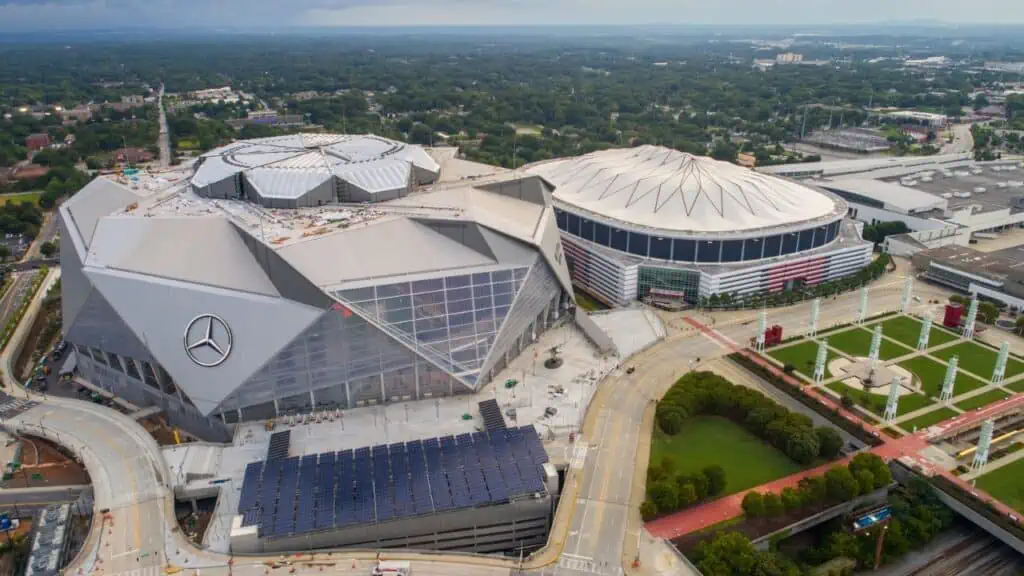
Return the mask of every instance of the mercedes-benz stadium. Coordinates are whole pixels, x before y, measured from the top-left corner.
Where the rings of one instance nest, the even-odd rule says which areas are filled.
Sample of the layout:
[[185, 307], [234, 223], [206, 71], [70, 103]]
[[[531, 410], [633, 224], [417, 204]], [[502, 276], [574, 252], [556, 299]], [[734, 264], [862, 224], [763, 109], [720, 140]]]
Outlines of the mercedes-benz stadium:
[[[230, 195], [200, 195], [219, 186], [208, 178], [210, 165], [227, 152], [204, 159], [191, 178], [154, 192], [124, 176], [97, 178], [59, 208], [65, 340], [73, 344], [81, 376], [140, 407], [160, 406], [171, 424], [204, 439], [229, 440], [232, 424], [313, 410], [336, 409], [471, 393], [490, 380], [570, 306], [572, 289], [562, 251], [548, 183], [535, 175], [437, 187], [432, 191], [372, 204], [343, 204], [326, 194], [320, 207], [267, 208], [267, 197], [303, 198], [309, 182], [302, 167], [252, 169], [281, 171], [280, 179], [265, 180], [243, 170], [225, 178], [243, 183]], [[339, 145], [352, 164], [357, 156], [351, 137], [301, 136], [305, 142], [336, 142], [316, 151], [339, 175]], [[402, 147], [414, 175], [422, 149]], [[236, 160], [245, 151], [268, 144], [233, 145]], [[308, 169], [322, 175], [321, 165]]]
[[655, 146], [600, 151], [577, 157], [545, 161], [525, 167], [528, 173], [541, 176], [555, 187], [553, 201], [574, 285], [614, 307], [654, 295], [688, 301], [723, 293], [741, 297], [757, 292], [791, 289], [802, 284], [813, 285], [857, 272], [870, 262], [872, 245], [862, 239], [854, 223], [846, 219], [847, 205], [841, 198], [812, 185], [768, 176], [725, 162]]

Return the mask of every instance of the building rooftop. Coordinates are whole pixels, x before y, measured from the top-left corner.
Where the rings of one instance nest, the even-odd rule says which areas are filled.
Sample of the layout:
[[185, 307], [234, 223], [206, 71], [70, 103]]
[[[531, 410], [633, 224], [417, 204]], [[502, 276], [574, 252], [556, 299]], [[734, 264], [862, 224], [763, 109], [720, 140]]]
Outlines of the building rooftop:
[[1024, 196], [1024, 168], [1016, 161], [998, 161], [996, 162], [973, 162], [957, 167], [951, 167], [945, 170], [928, 170], [904, 175], [898, 178], [885, 178], [889, 183], [900, 183], [905, 187], [911, 187], [922, 192], [947, 200], [949, 211], [972, 209], [974, 213], [1008, 209], [1013, 203], [1013, 199]]
[[831, 194], [793, 181], [774, 178], [733, 164], [657, 146], [641, 146], [636, 148], [599, 151], [579, 157], [540, 162], [526, 168], [527, 172], [539, 175], [554, 184], [556, 202], [588, 212], [597, 217], [661, 231], [682, 231], [704, 233], [723, 233], [777, 228], [836, 216], [846, 212], [846, 203]]
[[970, 247], [955, 245], [948, 245], [923, 251], [916, 255], [914, 259], [923, 262], [932, 262], [992, 280], [1003, 282], [1012, 271], [1024, 268], [1024, 247], [1014, 247], [992, 252], [982, 252]]
[[822, 182], [821, 186], [834, 192], [839, 193], [845, 192], [864, 197], [884, 203], [887, 208], [908, 214], [925, 212], [946, 207], [947, 201], [940, 197], [921, 190], [891, 182], [861, 178], [837, 178]]

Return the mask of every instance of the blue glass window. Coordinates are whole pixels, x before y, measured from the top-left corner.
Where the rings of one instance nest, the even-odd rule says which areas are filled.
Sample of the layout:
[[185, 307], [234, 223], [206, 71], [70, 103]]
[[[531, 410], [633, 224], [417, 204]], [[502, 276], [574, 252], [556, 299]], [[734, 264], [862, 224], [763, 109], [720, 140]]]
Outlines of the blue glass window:
[[814, 234], [813, 247], [818, 247], [823, 245], [826, 241], [827, 231], [827, 227], [823, 226], [815, 229]]
[[609, 226], [595, 222], [594, 225], [594, 242], [605, 246], [609, 246]]
[[648, 254], [648, 248], [649, 236], [645, 234], [640, 234], [633, 232], [629, 232], [629, 252], [633, 254], [646, 257]]
[[737, 262], [741, 260], [743, 245], [743, 240], [729, 240], [722, 242], [722, 251], [721, 262]]
[[576, 214], [569, 213], [567, 223], [567, 232], [574, 236], [579, 236], [579, 227], [580, 219]]
[[717, 241], [698, 241], [698, 262], [718, 262], [721, 249], [721, 243]]
[[677, 261], [690, 262], [695, 261], [695, 249], [696, 245], [695, 241], [691, 240], [676, 239], [672, 241], [674, 242], [673, 254], [673, 260]]
[[556, 208], [555, 210], [557, 223], [559, 229], [563, 230], [567, 230], [567, 213], [562, 210]]
[[808, 230], [804, 230], [800, 232], [799, 241], [799, 251], [803, 251], [811, 248], [812, 246], [814, 232], [813, 228]]
[[782, 254], [790, 254], [796, 251], [798, 235], [795, 233], [788, 234], [784, 234], [782, 238], [783, 238], [782, 247]]
[[663, 238], [651, 236], [650, 239], [650, 250], [649, 248], [650, 257], [665, 260], [671, 260], [671, 256], [672, 240], [668, 238]]
[[763, 258], [768, 258], [778, 256], [780, 253], [782, 241], [781, 240], [782, 236], [771, 236], [764, 239], [765, 246], [763, 253]]
[[580, 235], [583, 239], [592, 241], [594, 237], [594, 222], [590, 220], [586, 219], [581, 219], [580, 230]]
[[744, 249], [743, 260], [745, 261], [756, 260], [761, 258], [762, 251], [764, 243], [759, 237], [754, 239], [746, 239], [744, 242]]
[[627, 252], [628, 238], [628, 233], [624, 231], [615, 228], [611, 228], [611, 237], [610, 246], [615, 249], [623, 252]]

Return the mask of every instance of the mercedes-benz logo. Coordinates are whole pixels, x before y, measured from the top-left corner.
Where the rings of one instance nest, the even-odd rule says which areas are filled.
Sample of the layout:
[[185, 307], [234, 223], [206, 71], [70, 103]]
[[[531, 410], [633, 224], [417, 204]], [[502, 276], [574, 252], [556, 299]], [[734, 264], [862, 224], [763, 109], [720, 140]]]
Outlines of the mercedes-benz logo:
[[232, 334], [226, 322], [218, 316], [206, 313], [198, 315], [189, 322], [186, 328], [184, 338], [184, 345], [187, 356], [196, 364], [205, 367], [216, 367], [226, 360], [231, 351], [233, 340]]

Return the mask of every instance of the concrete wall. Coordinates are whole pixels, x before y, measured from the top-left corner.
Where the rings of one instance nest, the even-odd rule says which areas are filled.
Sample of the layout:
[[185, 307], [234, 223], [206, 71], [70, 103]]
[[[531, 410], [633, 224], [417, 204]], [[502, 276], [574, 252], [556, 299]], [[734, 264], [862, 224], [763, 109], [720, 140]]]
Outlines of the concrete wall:
[[444, 549], [488, 553], [514, 549], [521, 545], [528, 548], [542, 546], [546, 540], [553, 512], [551, 495], [545, 495], [538, 498], [527, 498], [501, 505], [455, 510], [450, 512], [407, 518], [375, 524], [364, 524], [274, 539], [260, 538], [257, 550], [252, 550], [251, 534], [239, 530], [237, 550], [235, 544], [236, 534], [232, 532], [232, 553], [279, 552], [347, 547], [374, 549], [391, 548]]

